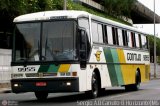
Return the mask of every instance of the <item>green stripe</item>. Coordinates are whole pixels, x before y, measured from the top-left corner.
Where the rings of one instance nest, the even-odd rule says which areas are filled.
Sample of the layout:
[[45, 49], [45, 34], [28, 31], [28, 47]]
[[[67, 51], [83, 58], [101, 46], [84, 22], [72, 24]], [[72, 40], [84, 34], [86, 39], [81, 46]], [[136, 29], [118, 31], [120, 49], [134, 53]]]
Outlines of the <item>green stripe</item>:
[[[116, 71], [114, 65], [115, 64], [107, 64], [108, 69], [111, 81], [112, 86], [117, 86], [118, 84], [118, 80], [116, 76]], [[104, 53], [106, 60], [107, 63], [113, 63], [113, 59], [111, 50], [109, 49], [111, 48], [104, 48]]]
[[38, 71], [39, 72], [47, 72], [49, 68], [49, 65], [41, 65]]
[[[124, 83], [122, 78], [122, 74], [120, 65], [119, 64], [115, 64], [114, 66], [115, 68], [118, 81], [119, 86], [120, 85], [123, 85]], [[119, 61], [118, 54], [116, 49], [111, 49], [111, 51], [113, 58], [113, 62], [115, 63], [119, 63]]]
[[50, 65], [48, 72], [58, 72], [58, 68], [59, 70], [60, 65]]

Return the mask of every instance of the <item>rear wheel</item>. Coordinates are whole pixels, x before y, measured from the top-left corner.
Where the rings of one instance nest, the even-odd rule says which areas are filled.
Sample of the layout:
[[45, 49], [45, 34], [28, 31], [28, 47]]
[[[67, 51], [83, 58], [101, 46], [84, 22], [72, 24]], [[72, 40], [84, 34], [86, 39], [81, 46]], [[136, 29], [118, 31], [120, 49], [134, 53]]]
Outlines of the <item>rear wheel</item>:
[[48, 92], [35, 92], [35, 97], [36, 95], [37, 100], [42, 101], [46, 100], [48, 96]]
[[139, 90], [140, 86], [141, 79], [140, 74], [137, 70], [136, 74], [136, 78], [134, 79], [136, 79], [135, 84], [127, 85], [125, 86], [125, 90], [130, 91], [135, 91]]
[[140, 81], [141, 83], [140, 78], [140, 76], [139, 72], [136, 72], [136, 81], [134, 85], [133, 83], [133, 90], [139, 90], [140, 86]]

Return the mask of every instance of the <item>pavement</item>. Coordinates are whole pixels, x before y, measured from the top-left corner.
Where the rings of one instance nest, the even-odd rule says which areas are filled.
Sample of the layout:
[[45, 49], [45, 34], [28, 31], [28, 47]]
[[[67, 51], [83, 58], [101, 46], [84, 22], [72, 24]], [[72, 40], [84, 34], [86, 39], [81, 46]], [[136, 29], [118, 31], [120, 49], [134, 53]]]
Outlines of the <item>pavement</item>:
[[[151, 77], [150, 75], [151, 80], [158, 79], [160, 79], [160, 65], [157, 64], [156, 67], [156, 71], [157, 69], [156, 74], [156, 79], [154, 76], [154, 65], [152, 62], [150, 65], [150, 69], [151, 75], [150, 73]], [[10, 83], [0, 83], [0, 94], [3, 93], [11, 93], [11, 88]]]

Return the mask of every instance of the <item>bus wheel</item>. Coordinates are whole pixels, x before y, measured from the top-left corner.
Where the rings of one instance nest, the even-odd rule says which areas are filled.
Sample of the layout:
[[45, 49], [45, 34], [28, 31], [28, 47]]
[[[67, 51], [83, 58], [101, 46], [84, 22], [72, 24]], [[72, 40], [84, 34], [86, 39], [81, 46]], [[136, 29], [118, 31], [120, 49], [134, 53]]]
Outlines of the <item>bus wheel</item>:
[[137, 70], [136, 74], [135, 78], [136, 76], [135, 80], [136, 78], [135, 84], [127, 85], [125, 86], [125, 90], [128, 91], [135, 91], [139, 90], [140, 86], [141, 79], [140, 74]]
[[136, 75], [136, 81], [134, 85], [133, 83], [133, 90], [136, 90], [134, 91], [139, 90], [140, 86], [140, 81], [141, 81], [139, 72], [137, 70]]
[[86, 92], [87, 96], [88, 96], [93, 99], [97, 97], [99, 92], [98, 82], [98, 78], [95, 72], [92, 73], [91, 86], [92, 87], [91, 91], [88, 91]]
[[48, 96], [48, 92], [35, 92], [35, 97], [36, 95], [37, 100], [42, 101], [46, 100]]

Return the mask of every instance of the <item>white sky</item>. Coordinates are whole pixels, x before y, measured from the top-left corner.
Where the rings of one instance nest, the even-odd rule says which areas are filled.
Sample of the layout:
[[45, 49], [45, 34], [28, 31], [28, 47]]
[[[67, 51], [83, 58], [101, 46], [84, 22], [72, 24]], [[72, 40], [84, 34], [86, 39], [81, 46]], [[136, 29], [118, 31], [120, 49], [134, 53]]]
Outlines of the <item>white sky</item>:
[[[154, 34], [154, 25], [152, 24], [140, 24], [142, 25], [138, 24], [140, 25], [135, 24], [134, 26], [138, 27], [139, 29], [145, 32], [150, 34]], [[153, 5], [154, 1], [154, 0], [137, 0], [140, 2], [153, 11], [154, 11], [154, 3]], [[155, 10], [156, 14], [158, 14], [160, 17], [160, 0], [155, 0]], [[157, 34], [159, 38], [160, 36], [160, 31], [159, 27], [160, 29], [160, 24], [156, 24], [156, 29], [155, 27], [156, 32], [156, 36]]]
[[[146, 6], [153, 11], [154, 9], [154, 3], [153, 5], [154, 1], [154, 0], [137, 0]], [[160, 4], [160, 0], [155, 0], [155, 12], [159, 15], [160, 15], [160, 6], [159, 6]]]

